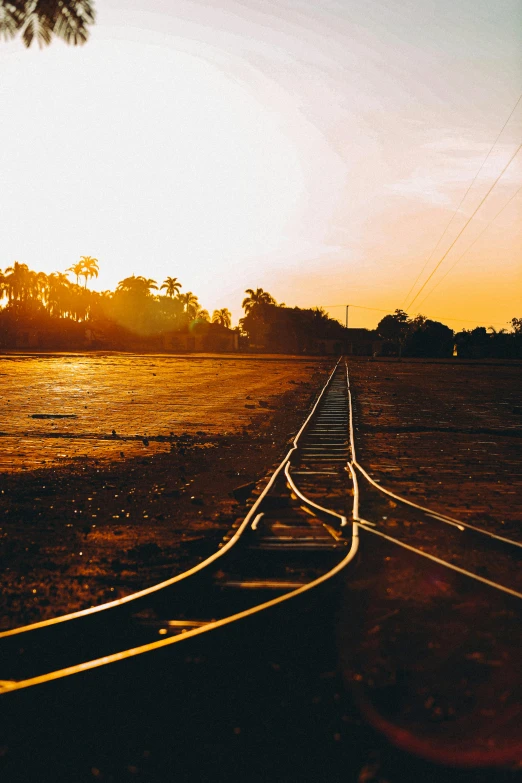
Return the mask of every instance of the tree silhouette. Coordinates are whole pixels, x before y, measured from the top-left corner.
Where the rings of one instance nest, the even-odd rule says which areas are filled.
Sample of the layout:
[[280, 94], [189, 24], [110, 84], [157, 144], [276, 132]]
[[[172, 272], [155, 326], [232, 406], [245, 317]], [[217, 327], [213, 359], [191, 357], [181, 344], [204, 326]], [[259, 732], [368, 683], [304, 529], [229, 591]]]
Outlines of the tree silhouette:
[[409, 329], [405, 343], [404, 349], [407, 356], [421, 357], [437, 357], [439, 358], [452, 357], [455, 343], [453, 330], [440, 322], [425, 318], [424, 316], [418, 316], [409, 322]]
[[47, 275], [42, 272], [38, 273], [32, 270], [28, 270], [26, 281], [26, 286], [25, 297], [35, 301], [39, 300], [46, 289], [47, 281]]
[[47, 284], [46, 295], [48, 313], [54, 316], [61, 317], [67, 312], [66, 296], [70, 283], [65, 273], [55, 272], [47, 276]]
[[[119, 348], [127, 346], [157, 349], [166, 333], [188, 333], [204, 336], [213, 351], [225, 335], [219, 328], [230, 328], [231, 315], [227, 308], [213, 310], [212, 321], [218, 328], [209, 328], [210, 317], [193, 292], [176, 295], [180, 285], [176, 278], [166, 278], [160, 289], [168, 291], [166, 296], [152, 295], [159, 287], [154, 279], [133, 275], [120, 281], [115, 291], [94, 292], [87, 288], [87, 280], [99, 270], [97, 260], [89, 256], [83, 257], [66, 271], [87, 279], [84, 286], [70, 281], [65, 273], [57, 272], [48, 275], [29, 269], [27, 265], [16, 261], [0, 273], [0, 343], [2, 347], [16, 347], [20, 342], [21, 330], [27, 330], [46, 346], [80, 348], [85, 346], [85, 329], [81, 323], [88, 324], [98, 344]], [[382, 319], [378, 326], [379, 334], [405, 356], [452, 357], [456, 345], [459, 358], [522, 359], [522, 318], [512, 318], [509, 330], [480, 327], [454, 335], [449, 327], [420, 315], [410, 318], [402, 309]], [[247, 311], [239, 323], [242, 333], [248, 337], [251, 348], [289, 353], [304, 353], [322, 351], [321, 340], [337, 341], [340, 348], [347, 337], [344, 327], [320, 308], [304, 309], [277, 304], [268, 292], [259, 288], [247, 290], [243, 305]]]
[[214, 310], [212, 317], [212, 322], [217, 323], [226, 328], [230, 328], [231, 322], [231, 315], [230, 311], [226, 308], [218, 309]]
[[53, 35], [63, 39], [66, 43], [74, 45], [83, 44], [88, 38], [88, 25], [93, 24], [95, 20], [94, 4], [90, 0], [0, 0], [0, 34], [7, 39], [15, 37], [20, 31], [25, 46], [29, 47], [35, 38], [40, 47], [50, 44]]
[[79, 263], [83, 264], [79, 275], [85, 278], [85, 283], [84, 287], [87, 288], [87, 280], [93, 277], [98, 277], [99, 266], [98, 263], [98, 259], [94, 258], [90, 256], [82, 256]]
[[246, 289], [245, 293], [249, 295], [242, 301], [242, 305], [247, 315], [256, 305], [263, 304], [271, 304], [275, 305], [276, 303], [275, 299], [267, 292], [265, 292], [261, 287], [256, 289]]
[[167, 277], [164, 281], [160, 288], [160, 290], [166, 289], [166, 295], [171, 298], [178, 294], [182, 286], [176, 277]]
[[199, 305], [194, 309], [193, 314], [193, 320], [203, 321], [210, 322], [210, 316], [209, 312], [205, 309], [199, 306]]
[[72, 272], [76, 277], [76, 284], [79, 284], [79, 278], [82, 274], [83, 268], [83, 261], [80, 260], [74, 264], [65, 271], [70, 272]]
[[150, 290], [153, 289], [157, 290], [157, 284], [155, 280], [146, 278], [142, 276], [138, 276], [132, 275], [119, 282], [117, 287], [117, 291], [136, 295], [146, 296], [150, 296]]
[[403, 310], [397, 309], [393, 315], [386, 315], [378, 324], [376, 330], [381, 337], [398, 346], [399, 352], [399, 358], [402, 354], [402, 349], [408, 333], [409, 327], [408, 315]]
[[182, 303], [184, 307], [185, 312], [189, 315], [190, 318], [194, 318], [199, 306], [198, 297], [192, 292], [190, 291], [186, 293], [179, 295], [179, 298]]
[[24, 301], [27, 295], [27, 291], [30, 273], [26, 264], [15, 261], [13, 266], [6, 268], [5, 273], [4, 281], [5, 288], [9, 301]]

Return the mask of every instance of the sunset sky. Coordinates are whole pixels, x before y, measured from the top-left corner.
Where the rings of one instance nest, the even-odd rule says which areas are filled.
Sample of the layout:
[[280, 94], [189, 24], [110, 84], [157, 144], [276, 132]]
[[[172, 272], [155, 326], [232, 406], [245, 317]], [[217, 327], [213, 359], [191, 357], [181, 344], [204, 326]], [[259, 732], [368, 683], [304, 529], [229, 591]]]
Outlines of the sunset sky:
[[[459, 232], [522, 141], [522, 100], [441, 242], [434, 248], [522, 92], [522, 0], [212, 0], [97, 0], [97, 21], [84, 47], [71, 47], [55, 39], [48, 48], [26, 50], [20, 39], [0, 44], [0, 268], [18, 260], [39, 271], [63, 271], [83, 255], [97, 257], [101, 268], [94, 289], [114, 288], [124, 276], [142, 274], [160, 281], [174, 275], [210, 310], [228, 306], [237, 321], [245, 287], [262, 287], [288, 305], [351, 305], [350, 326], [374, 327], [383, 314], [400, 307], [439, 319], [456, 328], [494, 324], [498, 329], [522, 313], [522, 190], [522, 150], [411, 309], [408, 303]], [[424, 302], [424, 298], [482, 231], [480, 238]], [[411, 296], [406, 297], [429, 256], [433, 254]], [[343, 320], [343, 308], [326, 308]]]

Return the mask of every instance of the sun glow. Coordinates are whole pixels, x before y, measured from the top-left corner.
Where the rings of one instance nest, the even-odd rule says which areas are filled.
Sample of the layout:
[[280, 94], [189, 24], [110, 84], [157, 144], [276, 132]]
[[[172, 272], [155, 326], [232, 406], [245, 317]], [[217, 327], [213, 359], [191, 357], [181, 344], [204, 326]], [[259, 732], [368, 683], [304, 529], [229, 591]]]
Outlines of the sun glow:
[[[16, 52], [6, 66], [25, 73], [25, 85], [8, 96], [1, 133], [4, 150], [12, 138], [20, 139], [25, 153], [7, 162], [2, 176], [18, 181], [18, 198], [12, 199], [13, 189], [2, 188], [0, 210], [10, 227], [8, 247], [4, 252], [47, 272], [68, 267], [79, 253], [91, 253], [100, 259], [100, 276], [92, 285], [101, 290], [115, 287], [118, 281], [129, 274], [175, 275], [202, 298], [211, 293], [215, 273], [222, 277], [224, 264], [230, 277], [249, 257], [275, 253], [293, 219], [305, 185], [297, 148], [281, 127], [280, 117], [269, 112], [246, 87], [230, 78], [213, 64], [175, 49], [127, 40], [93, 42], [83, 51], [80, 68], [76, 51], [62, 47], [42, 52]], [[37, 120], [46, 102], [54, 112], [55, 121], [41, 126]], [[50, 79], [56, 88], [50, 96], [45, 88]], [[38, 57], [39, 71], [33, 71]]]
[[[0, 43], [0, 172], [0, 267], [18, 261], [45, 273], [66, 270], [84, 254], [99, 258], [100, 277], [89, 281], [90, 289], [114, 289], [120, 280], [134, 274], [161, 281], [172, 275], [210, 311], [227, 306], [237, 322], [245, 288], [261, 286], [289, 305], [353, 304], [352, 326], [376, 326], [380, 309], [393, 310], [401, 305], [520, 94], [520, 25], [514, 22], [512, 1], [500, 0], [493, 15], [485, 0], [477, 14], [476, 4], [442, 1], [435, 26], [430, 4], [333, 2], [266, 3], [261, 0], [175, 0], [104, 0], [86, 46], [71, 48], [56, 40], [47, 49], [25, 49], [19, 40]], [[520, 310], [520, 196], [515, 197], [520, 177], [519, 155], [433, 279], [442, 282], [421, 307], [426, 316], [502, 326]], [[433, 259], [442, 255], [520, 142], [521, 101]], [[443, 282], [441, 278], [484, 228], [483, 234]]]

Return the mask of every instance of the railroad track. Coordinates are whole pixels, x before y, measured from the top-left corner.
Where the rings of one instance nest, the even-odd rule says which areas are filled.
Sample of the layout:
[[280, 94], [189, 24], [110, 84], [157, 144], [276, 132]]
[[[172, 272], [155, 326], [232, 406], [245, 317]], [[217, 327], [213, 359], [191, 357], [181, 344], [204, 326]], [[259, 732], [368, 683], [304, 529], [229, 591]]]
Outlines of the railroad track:
[[468, 576], [518, 598], [522, 598], [522, 543], [463, 522], [448, 515], [420, 505], [390, 491], [375, 481], [357, 460], [354, 432], [357, 415], [353, 402], [347, 368], [347, 378], [350, 412], [350, 435], [352, 459], [348, 467], [354, 484], [355, 494], [354, 518], [377, 535], [455, 570], [459, 569]]
[[[313, 589], [335, 577], [353, 560], [359, 544], [359, 524], [368, 532], [510, 595], [522, 598], [522, 584], [518, 568], [522, 549], [521, 545], [415, 504], [380, 487], [357, 461], [354, 437], [354, 413], [347, 366], [339, 361], [296, 437], [291, 448], [243, 520], [237, 523], [214, 555], [192, 569], [155, 586], [110, 603], [65, 616], [0, 633], [0, 693], [8, 694], [166, 647], [222, 627], [304, 593], [311, 597]], [[484, 553], [488, 555], [488, 566], [484, 566]]]
[[[82, 716], [74, 740], [78, 747], [84, 734], [96, 732], [100, 741], [121, 718], [138, 693], [145, 704], [138, 727], [141, 732], [155, 710], [177, 707], [185, 712], [192, 700], [208, 721], [213, 713], [203, 707], [215, 690], [222, 697], [213, 707], [220, 710], [236, 687], [236, 702], [244, 701], [254, 669], [263, 667], [272, 655], [279, 660], [286, 645], [290, 671], [306, 665], [307, 660], [323, 654], [318, 642], [332, 632], [339, 595], [345, 596], [357, 552], [370, 553], [365, 562], [377, 572], [400, 550], [417, 565], [426, 561], [456, 575], [455, 592], [468, 595], [470, 582], [505, 623], [498, 630], [507, 635], [514, 616], [520, 614], [516, 569], [504, 565], [492, 573], [481, 573], [481, 551], [515, 562], [522, 551], [520, 545], [411, 503], [379, 486], [357, 462], [354, 438], [353, 411], [346, 364], [338, 362], [289, 451], [242, 521], [237, 522], [214, 555], [190, 570], [160, 584], [110, 604], [0, 634], [0, 696], [4, 712], [3, 735], [11, 737], [10, 722], [20, 731], [30, 713], [32, 720], [18, 747], [29, 747], [35, 723], [48, 721], [55, 703], [60, 703], [64, 715]], [[392, 719], [369, 715], [369, 720], [400, 745]], [[64, 731], [62, 714], [40, 741], [40, 747], [50, 747], [57, 731]], [[212, 681], [201, 675], [199, 661], [219, 659]], [[116, 707], [100, 716], [100, 703], [106, 711], [109, 698]], [[263, 701], [263, 692], [259, 689], [251, 698]], [[218, 688], [222, 676], [227, 684], [223, 692]], [[509, 618], [505, 614], [503, 600], [509, 603]], [[202, 720], [191, 717], [202, 732]], [[352, 624], [343, 617], [345, 633]], [[310, 679], [306, 672], [301, 687]]]
[[[154, 653], [243, 620], [248, 616], [298, 598], [313, 603], [317, 590], [334, 580], [354, 558], [358, 544], [358, 526], [347, 521], [348, 482], [345, 468], [349, 453], [347, 430], [349, 418], [345, 370], [340, 361], [332, 372], [315, 405], [295, 439], [292, 447], [242, 521], [237, 523], [214, 555], [194, 568], [158, 585], [109, 604], [5, 632], [0, 634], [0, 693], [11, 699], [20, 691], [78, 675], [145, 654], [151, 660]], [[331, 493], [334, 497], [333, 508], [326, 508], [317, 501]], [[304, 480], [309, 497], [294, 485], [294, 474]]]
[[[519, 651], [522, 644], [522, 584], [519, 572], [522, 549], [519, 543], [415, 503], [384, 488], [358, 463], [354, 435], [356, 417], [349, 383], [350, 410], [351, 474], [354, 494], [353, 519], [360, 523], [360, 551], [365, 563], [365, 581], [352, 583], [352, 595], [340, 622], [338, 643], [345, 680], [367, 722], [388, 737], [392, 744], [413, 755], [454, 767], [498, 767], [518, 762], [522, 755], [520, 724], [522, 696], [522, 676]], [[348, 619], [359, 628], [359, 646], [352, 651], [347, 626]]]

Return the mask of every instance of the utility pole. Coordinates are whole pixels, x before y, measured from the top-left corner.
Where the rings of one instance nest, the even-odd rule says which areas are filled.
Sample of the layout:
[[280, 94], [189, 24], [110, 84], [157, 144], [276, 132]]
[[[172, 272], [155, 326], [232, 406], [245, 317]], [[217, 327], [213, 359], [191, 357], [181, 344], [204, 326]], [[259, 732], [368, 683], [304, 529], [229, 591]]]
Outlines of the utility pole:
[[348, 318], [349, 310], [349, 306], [347, 303], [346, 308], [346, 328], [348, 328]]

